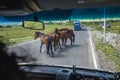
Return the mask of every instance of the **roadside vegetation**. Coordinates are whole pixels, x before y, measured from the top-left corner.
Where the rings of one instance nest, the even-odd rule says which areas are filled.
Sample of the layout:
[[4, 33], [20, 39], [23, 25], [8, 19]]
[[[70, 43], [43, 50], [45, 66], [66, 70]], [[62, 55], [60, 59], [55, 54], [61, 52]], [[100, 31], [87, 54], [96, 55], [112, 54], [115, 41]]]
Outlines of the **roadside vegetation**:
[[[103, 43], [103, 40], [95, 39], [94, 43], [95, 41], [95, 45], [96, 49], [101, 51], [106, 55], [107, 59], [114, 62], [115, 64], [116, 65], [112, 65], [116, 67], [115, 71], [120, 71], [120, 51], [116, 49], [114, 48], [116, 47], [114, 47], [107, 42], [108, 43]], [[106, 23], [111, 25], [110, 28], [106, 28], [106, 32], [114, 33], [119, 34], [120, 34], [120, 21], [106, 21], [108, 22]], [[101, 27], [100, 26], [101, 23], [99, 22], [94, 22], [94, 27], [92, 22], [85, 22], [82, 24], [89, 26], [89, 27], [98, 31], [104, 32], [103, 31], [105, 30]], [[112, 67], [111, 65], [110, 67]]]
[[2, 41], [8, 45], [12, 45], [17, 43], [33, 40], [34, 39], [34, 35], [35, 31], [40, 31], [46, 34], [47, 34], [54, 31], [55, 28], [66, 28], [64, 27], [69, 28], [71, 28], [72, 30], [73, 24], [72, 23], [60, 24], [54, 23], [56, 24], [45, 24], [45, 30], [33, 30], [24, 28], [21, 26], [12, 26], [8, 27], [10, 26], [4, 27], [0, 27], [0, 41]]
[[109, 60], [114, 62], [116, 64], [109, 67], [115, 66], [115, 71], [120, 71], [120, 51], [117, 50], [112, 46], [108, 44], [105, 44], [101, 42], [97, 42], [96, 44], [95, 42], [96, 49], [99, 50], [101, 50], [106, 56], [108, 60], [109, 58]]
[[[110, 24], [110, 28], [106, 28], [106, 32], [110, 32], [120, 34], [120, 21], [107, 21], [107, 25]], [[103, 22], [94, 22], [94, 26], [93, 27], [93, 22], [83, 22], [81, 23], [92, 28], [103, 32], [104, 30], [101, 26], [100, 24], [103, 24]]]

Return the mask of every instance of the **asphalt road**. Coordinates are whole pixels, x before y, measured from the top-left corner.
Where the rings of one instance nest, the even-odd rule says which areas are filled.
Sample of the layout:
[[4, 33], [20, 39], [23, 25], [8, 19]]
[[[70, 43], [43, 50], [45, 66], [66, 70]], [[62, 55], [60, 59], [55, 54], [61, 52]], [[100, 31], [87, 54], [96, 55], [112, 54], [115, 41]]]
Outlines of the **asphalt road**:
[[83, 27], [81, 31], [75, 31], [75, 42], [71, 47], [70, 42], [68, 39], [67, 47], [62, 47], [62, 50], [60, 50], [54, 51], [55, 57], [53, 58], [49, 57], [46, 53], [45, 45], [44, 47], [43, 45], [42, 52], [41, 54], [39, 51], [40, 45], [40, 41], [39, 39], [29, 42], [24, 43], [9, 47], [8, 51], [9, 53], [13, 52], [18, 56], [22, 56], [24, 57], [25, 55], [25, 59], [23, 61], [19, 60], [17, 61], [20, 62], [31, 62], [43, 64], [58, 65], [65, 65], [69, 66], [76, 65], [82, 67], [91, 68], [95, 69], [92, 55], [91, 45], [90, 44], [88, 30], [86, 27]]

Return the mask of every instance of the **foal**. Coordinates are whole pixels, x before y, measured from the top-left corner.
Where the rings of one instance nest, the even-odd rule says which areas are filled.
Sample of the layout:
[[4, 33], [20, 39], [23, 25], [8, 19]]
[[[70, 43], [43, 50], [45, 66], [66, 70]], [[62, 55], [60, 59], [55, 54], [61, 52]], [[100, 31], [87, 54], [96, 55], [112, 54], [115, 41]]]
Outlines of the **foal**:
[[[48, 55], [54, 57], [52, 47], [52, 37], [43, 33], [39, 32], [35, 32], [35, 39], [38, 37], [40, 37], [41, 41], [40, 49], [40, 53], [43, 45], [44, 43], [46, 45], [47, 53]], [[51, 53], [50, 55], [49, 49], [51, 49]]]

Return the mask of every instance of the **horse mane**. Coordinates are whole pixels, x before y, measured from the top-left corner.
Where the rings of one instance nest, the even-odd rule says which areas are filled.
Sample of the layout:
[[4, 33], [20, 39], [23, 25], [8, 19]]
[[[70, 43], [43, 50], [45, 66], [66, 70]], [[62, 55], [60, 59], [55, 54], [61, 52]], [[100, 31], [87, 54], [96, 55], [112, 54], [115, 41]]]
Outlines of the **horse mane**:
[[66, 33], [70, 33], [71, 31], [70, 30], [66, 30]]
[[40, 32], [35, 32], [35, 34], [42, 35], [46, 35], [44, 33]]

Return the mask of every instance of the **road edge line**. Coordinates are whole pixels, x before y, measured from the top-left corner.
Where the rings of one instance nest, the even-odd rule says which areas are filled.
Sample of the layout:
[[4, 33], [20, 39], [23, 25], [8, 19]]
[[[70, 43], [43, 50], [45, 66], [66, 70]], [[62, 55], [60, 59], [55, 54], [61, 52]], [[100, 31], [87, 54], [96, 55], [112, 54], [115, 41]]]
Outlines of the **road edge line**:
[[93, 59], [95, 69], [98, 69], [98, 65], [96, 59], [96, 58], [95, 54], [96, 56], [94, 46], [91, 35], [90, 30], [88, 30], [89, 38], [89, 40], [91, 47], [92, 52], [91, 50]]

